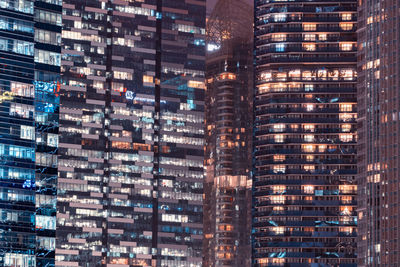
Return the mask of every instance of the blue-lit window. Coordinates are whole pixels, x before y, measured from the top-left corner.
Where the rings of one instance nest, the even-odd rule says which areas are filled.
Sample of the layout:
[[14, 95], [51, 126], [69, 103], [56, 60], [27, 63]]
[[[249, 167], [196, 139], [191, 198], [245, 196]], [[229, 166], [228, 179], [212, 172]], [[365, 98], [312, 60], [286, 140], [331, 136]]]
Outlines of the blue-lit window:
[[22, 32], [33, 33], [34, 31], [33, 23], [20, 20], [3, 17], [0, 17], [0, 28], [1, 30], [18, 31]]
[[0, 50], [4, 51], [13, 52], [19, 54], [27, 55], [29, 56], [33, 56], [34, 50], [34, 45], [33, 43], [19, 40], [0, 38]]
[[34, 1], [28, 0], [1, 0], [0, 3], [0, 8], [2, 8], [17, 11], [29, 14], [33, 14], [34, 9], [33, 2]]
[[275, 47], [276, 52], [284, 52], [285, 50], [286, 44], [276, 44]]

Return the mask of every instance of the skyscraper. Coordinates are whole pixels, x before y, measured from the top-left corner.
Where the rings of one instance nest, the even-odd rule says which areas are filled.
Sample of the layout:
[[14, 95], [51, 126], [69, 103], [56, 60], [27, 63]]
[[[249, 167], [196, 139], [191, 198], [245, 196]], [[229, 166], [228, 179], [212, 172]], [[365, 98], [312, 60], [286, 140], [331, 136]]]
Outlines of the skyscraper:
[[252, 128], [253, 56], [252, 54], [253, 16], [252, 7], [241, 0], [219, 0], [207, 23], [207, 45], [206, 78], [207, 82], [206, 105], [206, 138], [205, 157], [206, 179], [204, 190], [204, 231], [203, 266], [251, 266], [251, 248], [250, 244], [251, 222], [251, 150]]
[[359, 81], [358, 86], [358, 132], [359, 138], [358, 151], [358, 206], [359, 232], [357, 241], [358, 249], [359, 266], [400, 266], [399, 219], [399, 144], [399, 47], [399, 22], [400, 16], [398, 2], [394, 1], [367, 1], [359, 1], [358, 66]]
[[356, 80], [356, 1], [321, 1], [293, 2], [257, 1], [255, 9], [256, 84], [255, 105], [254, 177], [253, 182], [254, 193], [253, 244], [253, 266], [302, 266], [316, 264], [335, 266], [356, 266], [356, 182]]
[[57, 161], [59, 96], [61, 27], [61, 1], [32, 1], [22, 0], [20, 1], [1, 1], [0, 6], [0, 100], [1, 111], [0, 120], [1, 125], [0, 136], [0, 197], [0, 266], [54, 266], [56, 210]]
[[168, 0], [164, 1], [133, 1], [65, 0], [63, 4], [63, 37], [60, 124], [57, 241], [56, 266], [201, 266], [202, 230], [204, 68], [205, 1]]

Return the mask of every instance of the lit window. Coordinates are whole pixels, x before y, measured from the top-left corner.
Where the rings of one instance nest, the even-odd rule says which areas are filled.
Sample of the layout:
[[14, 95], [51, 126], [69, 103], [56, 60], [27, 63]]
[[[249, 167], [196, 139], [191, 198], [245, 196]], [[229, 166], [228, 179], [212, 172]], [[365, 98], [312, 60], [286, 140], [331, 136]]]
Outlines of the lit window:
[[281, 195], [277, 195], [273, 196], [270, 196], [270, 200], [272, 204], [284, 204], [285, 200], [285, 196]]
[[311, 124], [304, 124], [303, 127], [304, 131], [313, 132], [314, 132], [315, 128], [315, 125]]
[[306, 104], [306, 110], [309, 111], [313, 111], [314, 109], [314, 105], [312, 104]]
[[306, 51], [315, 51], [316, 49], [316, 45], [312, 43], [308, 44], [303, 44], [303, 49]]
[[353, 48], [353, 44], [351, 43], [340, 43], [340, 50], [345, 51], [351, 51]]
[[283, 44], [279, 43], [281, 44], [276, 44], [275, 47], [276, 52], [284, 52], [285, 50], [285, 46], [287, 45]]
[[321, 152], [325, 152], [325, 151], [327, 147], [326, 145], [319, 145], [318, 147], [318, 151]]
[[302, 145], [302, 149], [303, 151], [308, 153], [316, 151], [315, 150], [315, 145]]
[[352, 201], [352, 196], [342, 196], [340, 197], [343, 204], [350, 204]]
[[353, 135], [351, 134], [340, 134], [339, 137], [342, 142], [349, 142], [353, 141]]
[[58, 147], [58, 135], [56, 134], [49, 134], [51, 133], [47, 134], [47, 145], [51, 147]]
[[350, 132], [351, 130], [351, 125], [349, 124], [342, 124], [341, 126], [342, 132]]
[[317, 27], [317, 26], [316, 24], [306, 23], [308, 24], [303, 24], [303, 30], [306, 31], [316, 31]]
[[273, 158], [275, 162], [281, 162], [285, 160], [285, 155], [274, 155]]
[[352, 110], [352, 104], [340, 104], [340, 111], [343, 112], [351, 112]]
[[153, 77], [152, 76], [144, 75], [143, 76], [143, 83], [153, 83]]
[[272, 186], [273, 195], [274, 194], [280, 194], [285, 193], [286, 189], [286, 186], [284, 185], [276, 185]]
[[20, 137], [21, 139], [34, 140], [35, 132], [35, 131], [34, 127], [30, 126], [21, 125], [20, 132]]
[[343, 21], [348, 21], [352, 19], [352, 14], [350, 13], [343, 13], [342, 12], [341, 17]]
[[306, 161], [308, 162], [312, 162], [314, 160], [314, 156], [312, 155], [306, 155]]
[[286, 41], [286, 34], [273, 34], [272, 37], [272, 41], [278, 41], [283, 42], [281, 41]]
[[277, 22], [282, 22], [286, 21], [286, 14], [275, 14], [274, 17], [274, 21]]
[[314, 186], [312, 185], [304, 185], [303, 188], [303, 192], [306, 194], [314, 194]]
[[314, 171], [315, 170], [315, 166], [313, 165], [304, 165], [303, 168], [305, 171]]
[[353, 23], [341, 23], [339, 24], [341, 29], [347, 31], [352, 30], [353, 28]]
[[314, 85], [312, 84], [305, 84], [305, 91], [313, 91], [314, 87]]
[[356, 186], [354, 185], [339, 185], [339, 189], [341, 194], [354, 194], [356, 190]]
[[274, 136], [274, 138], [275, 142], [280, 143], [284, 142], [284, 135], [280, 134], [278, 134]]
[[286, 166], [284, 165], [274, 165], [273, 168], [273, 172], [276, 173], [285, 173], [286, 169]]
[[307, 41], [315, 41], [316, 39], [316, 35], [314, 34], [305, 34], [304, 36], [304, 40]]
[[318, 37], [319, 41], [326, 41], [327, 39], [327, 34], [319, 34]]
[[280, 226], [278, 227], [272, 227], [272, 231], [275, 232], [273, 233], [277, 235], [284, 234], [284, 230], [285, 228]]
[[273, 126], [273, 131], [276, 132], [282, 132], [284, 131], [286, 127], [285, 128], [285, 124], [276, 124], [274, 125]]
[[313, 142], [314, 140], [314, 135], [304, 135], [304, 141], [309, 142]]
[[356, 117], [356, 115], [345, 113], [340, 113], [339, 116], [339, 120], [345, 121], [345, 122], [350, 120]]

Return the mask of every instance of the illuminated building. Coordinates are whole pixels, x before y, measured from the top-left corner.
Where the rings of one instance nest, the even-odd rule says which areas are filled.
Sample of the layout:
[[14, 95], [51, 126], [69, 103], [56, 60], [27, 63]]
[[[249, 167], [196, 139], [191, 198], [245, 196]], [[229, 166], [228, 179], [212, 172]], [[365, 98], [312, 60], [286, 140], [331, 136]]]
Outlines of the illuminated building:
[[253, 33], [253, 11], [251, 6], [241, 0], [219, 0], [207, 23], [207, 47], [206, 74], [207, 87], [206, 98], [206, 142], [205, 153], [206, 181], [204, 185], [204, 230], [203, 253], [203, 266], [251, 266], [251, 246], [250, 242], [251, 224], [251, 180], [250, 175], [251, 165], [252, 113], [253, 69], [252, 39]]
[[357, 224], [356, 209], [356, 121], [357, 117], [356, 96], [356, 37], [357, 1], [256, 1], [255, 39], [256, 89], [254, 100], [255, 112], [253, 201], [253, 266], [356, 266], [356, 228]]
[[359, 1], [358, 62], [358, 129], [359, 143], [357, 148], [358, 158], [358, 218], [359, 222], [357, 244], [358, 266], [400, 266], [399, 219], [399, 148], [399, 65], [399, 3], [395, 1], [367, 1]]
[[54, 0], [32, 1], [25, 0], [15, 1], [0, 1], [0, 104], [1, 108], [0, 121], [0, 182], [0, 266], [54, 266], [56, 213], [57, 157], [58, 135], [58, 111], [59, 97], [58, 92], [60, 75], [61, 29], [61, 1]]
[[62, 83], [60, 89], [60, 127], [56, 266], [201, 266], [202, 232], [203, 136], [205, 41], [205, 0], [195, 1], [174, 0], [112, 1], [89, 0], [84, 2], [77, 0], [64, 0], [63, 5], [63, 24]]

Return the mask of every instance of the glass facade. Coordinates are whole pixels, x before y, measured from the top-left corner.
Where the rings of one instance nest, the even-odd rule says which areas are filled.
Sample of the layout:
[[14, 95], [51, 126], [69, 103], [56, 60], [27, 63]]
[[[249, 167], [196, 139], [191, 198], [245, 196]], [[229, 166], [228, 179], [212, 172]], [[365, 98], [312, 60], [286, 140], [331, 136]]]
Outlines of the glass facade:
[[61, 27], [56, 18], [61, 19], [61, 7], [59, 2], [19, 0], [19, 1], [8, 0], [0, 2], [0, 62], [1, 66], [0, 79], [0, 102], [1, 110], [0, 121], [1, 125], [0, 152], [1, 157], [0, 170], [1, 209], [0, 224], [0, 266], [54, 266], [56, 213], [57, 157], [58, 141], [59, 81], [60, 77]]
[[256, 90], [254, 100], [255, 109], [253, 203], [253, 266], [356, 266], [356, 228], [357, 224], [356, 207], [356, 121], [357, 117], [356, 94], [357, 75], [356, 70], [356, 1], [275, 1], [262, 0], [256, 1], [255, 14], [255, 34]]
[[60, 121], [57, 235], [56, 266], [201, 266], [202, 230], [203, 156], [204, 68], [205, 1], [161, 0], [127, 1], [67, 0], [63, 2], [62, 61], [62, 81], [60, 85]]
[[205, 199], [204, 204], [204, 229], [203, 266], [251, 266], [251, 247], [250, 243], [251, 223], [251, 172], [252, 110], [253, 76], [253, 51], [252, 47], [253, 31], [253, 8], [245, 2], [240, 0], [219, 0], [207, 23], [207, 47], [206, 74], [207, 87], [206, 100], [206, 138], [205, 157], [206, 179], [204, 186]]
[[359, 26], [358, 39], [358, 71], [359, 75], [358, 90], [358, 132], [359, 138], [358, 151], [358, 204], [359, 234], [357, 239], [359, 266], [400, 266], [399, 238], [399, 201], [398, 197], [399, 157], [398, 133], [399, 129], [399, 55], [399, 24], [400, 14], [398, 10], [398, 2], [394, 1], [367, 0], [359, 2], [359, 13], [358, 22]]

